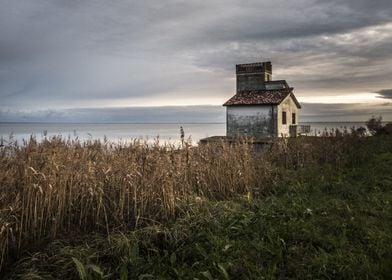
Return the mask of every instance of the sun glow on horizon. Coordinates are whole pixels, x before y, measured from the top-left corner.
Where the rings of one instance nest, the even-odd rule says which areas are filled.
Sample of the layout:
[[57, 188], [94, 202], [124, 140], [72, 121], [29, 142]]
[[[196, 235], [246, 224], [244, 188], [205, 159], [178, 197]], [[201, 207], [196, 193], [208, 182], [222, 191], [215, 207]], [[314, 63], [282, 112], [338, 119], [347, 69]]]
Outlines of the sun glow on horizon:
[[298, 97], [300, 102], [309, 103], [314, 103], [335, 104], [343, 104], [366, 103], [385, 103], [387, 100], [380, 98], [380, 95], [376, 93], [363, 93], [352, 94], [338, 95], [312, 96], [308, 96]]
[[[205, 98], [191, 97], [175, 98], [177, 99], [169, 98], [150, 98], [147, 103], [145, 98], [134, 98], [118, 101], [120, 100], [114, 100], [111, 102], [106, 102], [100, 106], [95, 107], [168, 107], [205, 106], [222, 106], [225, 101], [232, 96], [226, 98], [218, 97], [212, 97], [215, 95], [211, 93], [211, 97]], [[331, 104], [379, 104], [388, 102], [392, 102], [386, 99], [380, 98], [380, 95], [376, 93], [362, 92], [364, 93], [317, 96], [297, 96], [299, 102], [308, 103]]]

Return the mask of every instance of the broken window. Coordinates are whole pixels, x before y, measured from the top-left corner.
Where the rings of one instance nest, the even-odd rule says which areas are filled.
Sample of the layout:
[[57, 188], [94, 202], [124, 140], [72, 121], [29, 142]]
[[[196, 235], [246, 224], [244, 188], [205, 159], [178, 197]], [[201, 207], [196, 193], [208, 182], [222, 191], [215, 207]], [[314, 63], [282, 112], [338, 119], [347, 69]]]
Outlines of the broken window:
[[286, 113], [284, 110], [282, 113], [282, 124], [285, 124], [283, 125], [287, 124], [287, 118]]
[[296, 113], [292, 113], [292, 124], [296, 124]]

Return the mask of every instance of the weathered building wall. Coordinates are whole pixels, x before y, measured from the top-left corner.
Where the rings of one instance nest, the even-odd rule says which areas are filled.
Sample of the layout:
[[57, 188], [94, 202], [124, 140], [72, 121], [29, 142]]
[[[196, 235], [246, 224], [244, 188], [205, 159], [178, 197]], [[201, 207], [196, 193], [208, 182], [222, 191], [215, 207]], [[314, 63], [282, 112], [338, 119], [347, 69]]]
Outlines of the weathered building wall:
[[[292, 95], [288, 95], [278, 106], [277, 114], [277, 118], [278, 136], [288, 137], [289, 136], [289, 131], [290, 125], [293, 125], [292, 118], [292, 113], [296, 114], [295, 124], [298, 125], [299, 115], [298, 116], [299, 111], [296, 105], [291, 96]], [[286, 124], [283, 124], [283, 112], [286, 112]]]
[[245, 90], [260, 90], [264, 89], [264, 77], [261, 73], [258, 73], [254, 74], [245, 74], [237, 75], [237, 93], [238, 93]]
[[263, 106], [257, 105], [259, 106], [227, 106], [227, 136], [232, 137], [240, 135], [243, 136], [250, 136], [258, 138], [272, 137], [276, 135], [277, 126], [276, 121], [276, 114], [277, 110], [276, 106], [268, 105]]

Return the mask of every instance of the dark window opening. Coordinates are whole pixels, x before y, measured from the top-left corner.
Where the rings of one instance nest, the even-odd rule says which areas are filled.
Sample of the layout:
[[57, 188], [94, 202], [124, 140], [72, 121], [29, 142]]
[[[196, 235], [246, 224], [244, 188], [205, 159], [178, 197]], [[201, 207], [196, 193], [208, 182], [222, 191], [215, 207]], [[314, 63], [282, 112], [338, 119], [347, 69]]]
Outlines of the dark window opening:
[[271, 81], [271, 75], [267, 73], [265, 73], [265, 81]]
[[292, 113], [292, 124], [296, 124], [296, 113]]
[[287, 121], [286, 112], [283, 111], [282, 114], [282, 124], [285, 124], [283, 125], [287, 124]]

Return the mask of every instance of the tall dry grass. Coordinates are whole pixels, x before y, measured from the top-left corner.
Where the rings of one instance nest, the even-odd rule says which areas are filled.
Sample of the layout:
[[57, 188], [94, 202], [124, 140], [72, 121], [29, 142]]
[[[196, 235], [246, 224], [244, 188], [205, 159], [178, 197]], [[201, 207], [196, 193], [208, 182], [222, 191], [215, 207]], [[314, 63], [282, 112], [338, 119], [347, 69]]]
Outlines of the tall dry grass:
[[26, 247], [53, 239], [60, 235], [71, 233], [97, 231], [109, 233], [114, 230], [134, 228], [153, 221], [163, 222], [174, 217], [197, 198], [219, 199], [231, 197], [241, 194], [253, 194], [262, 193], [272, 186], [277, 177], [274, 171], [276, 167], [295, 168], [311, 164], [343, 164], [348, 155], [355, 155], [355, 143], [362, 139], [352, 136], [349, 137], [305, 138], [279, 141], [261, 153], [255, 153], [252, 146], [244, 140], [229, 144], [223, 142], [195, 147], [187, 143], [182, 148], [172, 145], [163, 145], [157, 140], [153, 145], [137, 139], [130, 144], [116, 145], [102, 141], [93, 141], [83, 142], [55, 137], [38, 142], [33, 138], [22, 145], [7, 146], [0, 149], [0, 271], [7, 259], [14, 258]]
[[2, 148], [0, 152], [0, 194], [0, 268], [9, 253], [17, 253], [28, 244], [54, 238], [60, 234], [77, 231], [86, 232], [97, 230], [109, 232], [114, 229], [133, 228], [150, 220], [163, 221], [174, 217], [181, 207], [196, 197], [220, 198], [248, 192], [253, 187], [260, 183], [252, 156], [252, 147], [245, 143], [230, 145], [219, 144], [196, 147], [187, 144], [182, 148], [171, 145], [161, 145], [157, 140], [152, 146], [143, 141], [137, 140], [127, 145], [115, 145], [98, 141], [91, 141], [84, 143], [54, 137], [39, 143], [33, 138], [22, 146], [15, 145]]

